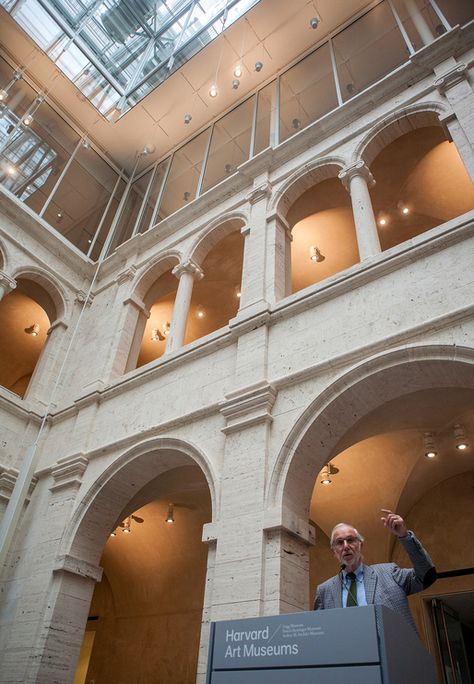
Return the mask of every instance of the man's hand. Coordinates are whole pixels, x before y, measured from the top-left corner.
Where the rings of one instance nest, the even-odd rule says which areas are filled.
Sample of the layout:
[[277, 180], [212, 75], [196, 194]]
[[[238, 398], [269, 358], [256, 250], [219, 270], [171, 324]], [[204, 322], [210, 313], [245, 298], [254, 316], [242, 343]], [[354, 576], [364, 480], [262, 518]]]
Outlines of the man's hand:
[[407, 536], [408, 530], [402, 517], [391, 511], [387, 509], [381, 509], [386, 515], [381, 518], [385, 527], [389, 529], [394, 535], [400, 538]]

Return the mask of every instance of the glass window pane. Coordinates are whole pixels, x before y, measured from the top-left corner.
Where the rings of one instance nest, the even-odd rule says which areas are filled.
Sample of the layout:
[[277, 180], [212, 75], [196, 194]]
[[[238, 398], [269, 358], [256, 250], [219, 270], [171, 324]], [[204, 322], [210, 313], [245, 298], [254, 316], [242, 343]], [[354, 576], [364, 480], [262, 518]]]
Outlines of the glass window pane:
[[[156, 170], [148, 196], [146, 201], [146, 205], [140, 224], [139, 232], [143, 233], [151, 227], [151, 223], [157, 202], [159, 201], [163, 183], [170, 160], [169, 158], [159, 164]], [[156, 217], [153, 223], [157, 223], [160, 219]]]
[[425, 45], [430, 43], [439, 36], [445, 33], [445, 29], [437, 15], [427, 0], [394, 0], [394, 7], [402, 23], [415, 50], [419, 50]]
[[146, 193], [152, 170], [150, 170], [133, 182], [121, 213], [120, 218], [116, 227], [114, 238], [110, 247], [109, 254], [119, 245], [126, 241], [132, 236], [139, 213]]
[[210, 132], [209, 128], [199, 135], [175, 152], [172, 162], [160, 209], [160, 218], [165, 218], [176, 211], [195, 198], [198, 183], [203, 159]]
[[474, 3], [470, 0], [437, 0], [437, 5], [451, 26], [460, 25], [464, 25], [474, 18]]
[[280, 77], [280, 141], [283, 141], [336, 107], [338, 103], [330, 55], [329, 44], [327, 43], [297, 64]]
[[206, 168], [202, 192], [212, 187], [230, 175], [236, 172], [238, 166], [249, 158], [249, 152], [252, 120], [254, 105], [254, 97], [251, 97], [216, 123], [213, 130], [209, 156]]
[[122, 178], [116, 188], [111, 201], [99, 230], [99, 233], [91, 251], [91, 259], [95, 261], [99, 258], [102, 249], [109, 232], [112, 222], [116, 214], [120, 200], [126, 187], [126, 183]]
[[258, 92], [257, 116], [253, 156], [270, 146], [270, 136], [275, 127], [276, 109], [276, 81], [273, 81]]
[[349, 99], [389, 73], [408, 59], [408, 50], [396, 23], [388, 3], [381, 3], [333, 38], [333, 42], [343, 101]]
[[87, 253], [103, 215], [117, 179], [117, 173], [91, 148], [85, 148], [81, 146], [53, 197], [45, 212], [44, 217], [53, 227], [83, 252]]

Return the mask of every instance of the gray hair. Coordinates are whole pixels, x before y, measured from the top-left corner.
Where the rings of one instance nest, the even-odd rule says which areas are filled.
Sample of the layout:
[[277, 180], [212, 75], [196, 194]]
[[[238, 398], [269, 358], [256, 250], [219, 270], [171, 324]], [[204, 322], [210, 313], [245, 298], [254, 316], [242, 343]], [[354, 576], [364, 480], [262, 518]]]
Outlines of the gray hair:
[[351, 525], [350, 525], [346, 523], [342, 522], [335, 525], [331, 532], [330, 539], [330, 547], [332, 547], [334, 542], [334, 536], [337, 529], [341, 527], [351, 527], [356, 533], [357, 538], [358, 538], [361, 543], [364, 542], [364, 537], [360, 534], [356, 528]]

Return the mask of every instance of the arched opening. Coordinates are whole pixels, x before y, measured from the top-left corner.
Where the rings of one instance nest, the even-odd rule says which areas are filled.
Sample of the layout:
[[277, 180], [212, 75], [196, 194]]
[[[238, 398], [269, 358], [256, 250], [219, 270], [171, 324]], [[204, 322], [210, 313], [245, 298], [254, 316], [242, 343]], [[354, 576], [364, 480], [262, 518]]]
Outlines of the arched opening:
[[474, 208], [474, 188], [454, 143], [448, 141], [440, 125], [426, 125], [397, 137], [379, 152], [370, 165], [376, 184], [370, 191], [382, 249], [385, 250], [429, 230]]
[[[96, 584], [89, 613], [79, 670], [83, 675], [82, 681], [158, 681], [164, 684], [177, 682], [194, 683], [196, 676], [206, 573], [207, 548], [201, 541], [203, 524], [211, 519], [211, 505], [208, 487], [204, 476], [197, 466], [182, 466], [168, 471], [149, 482], [129, 503], [119, 517], [118, 525], [105, 545], [100, 563], [104, 573], [102, 581]], [[166, 522], [170, 512], [174, 522]]]
[[[204, 278], [194, 283], [184, 342], [186, 344], [202, 337], [228, 324], [229, 320], [235, 316], [239, 308], [243, 258], [244, 239], [240, 231], [240, 221], [228, 222], [228, 227], [232, 228], [232, 232], [224, 234], [222, 238], [218, 228], [215, 233], [218, 238], [201, 262]], [[205, 247], [205, 242], [197, 251], [199, 255]]]
[[0, 384], [12, 392], [23, 398], [27, 391], [28, 386], [42, 351], [47, 341], [47, 335], [51, 325], [55, 321], [57, 316], [55, 303], [48, 292], [39, 284], [25, 277], [19, 277], [16, 288], [3, 297], [0, 303], [0, 348], [3, 352], [0, 356]]
[[287, 215], [292, 234], [291, 259], [292, 291], [295, 292], [327, 278], [359, 262], [359, 256], [350, 198], [339, 179], [333, 177], [323, 180], [307, 190], [292, 204]]
[[149, 319], [145, 323], [136, 367], [139, 367], [161, 357], [166, 349], [166, 341], [169, 333], [178, 283], [171, 269], [161, 275], [150, 288], [146, 294], [144, 300], [145, 307], [150, 311]]
[[[203, 609], [208, 548], [202, 542], [202, 524], [212, 519], [212, 510], [215, 504], [214, 477], [205, 457], [195, 448], [181, 441], [170, 438], [158, 438], [137, 446], [118, 458], [96, 479], [80, 501], [64, 535], [56, 566], [48, 632], [42, 647], [43, 655], [54, 649], [54, 662], [45, 655], [35, 663], [35, 677], [49, 681], [53, 679], [52, 670], [72, 679], [79, 657], [84, 631], [95, 631], [95, 639], [86, 634], [82, 661], [77, 672], [84, 682], [94, 677], [86, 671], [96, 672], [98, 681], [126, 681], [195, 682]], [[174, 504], [174, 524], [167, 524], [165, 520], [170, 502]], [[102, 561], [106, 580], [103, 585], [95, 583], [101, 573], [98, 566]], [[66, 632], [60, 627], [67, 613], [68, 625], [75, 625]], [[128, 535], [120, 531], [129, 521], [131, 530]], [[213, 546], [208, 563], [213, 563]], [[109, 537], [115, 529], [118, 537]]]
[[[420, 349], [396, 352], [358, 367], [334, 383], [314, 402], [300, 421], [296, 448], [292, 449], [290, 439], [282, 452], [282, 461], [275, 470], [276, 476], [287, 468], [287, 475], [281, 479], [283, 502], [299, 519], [308, 519], [316, 526], [316, 545], [308, 551], [309, 567], [308, 606], [312, 605], [316, 585], [337, 573], [339, 567], [329, 548], [329, 535], [333, 526], [342, 521], [355, 525], [366, 537], [364, 557], [367, 563], [397, 561], [402, 554], [395, 539], [380, 523], [380, 508], [396, 509], [420, 536], [441, 571], [454, 571], [474, 565], [471, 548], [465, 549], [465, 527], [458, 524], [457, 513], [463, 509], [470, 520], [471, 490], [465, 486], [454, 504], [451, 499], [454, 489], [449, 483], [458, 478], [472, 478], [474, 471], [474, 366], [469, 358], [453, 361], [448, 349]], [[454, 590], [474, 592], [474, 579], [472, 575], [455, 577], [445, 586], [439, 582], [429, 591], [438, 594]], [[422, 594], [411, 598], [415, 620], [425, 641], [430, 642], [428, 631], [425, 627], [426, 612]], [[430, 433], [438, 454], [432, 459], [426, 457], [425, 433]], [[321, 484], [321, 471], [328, 462], [332, 466], [330, 486]], [[464, 450], [457, 449], [459, 427], [470, 446]], [[451, 534], [455, 548], [444, 546], [444, 539]], [[443, 502], [437, 500], [436, 491], [445, 491]], [[437, 524], [426, 534], [429, 519]], [[406, 557], [401, 565], [411, 565]]]

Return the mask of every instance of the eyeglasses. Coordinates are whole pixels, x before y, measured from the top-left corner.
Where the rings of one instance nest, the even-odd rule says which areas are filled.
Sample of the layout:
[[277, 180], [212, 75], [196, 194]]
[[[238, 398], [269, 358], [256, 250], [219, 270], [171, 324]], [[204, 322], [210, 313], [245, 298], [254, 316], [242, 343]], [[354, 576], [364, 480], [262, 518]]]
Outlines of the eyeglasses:
[[346, 536], [348, 537], [340, 538], [334, 540], [332, 546], [337, 548], [341, 548], [345, 545], [343, 544], [346, 543], [351, 546], [355, 545], [356, 543], [360, 543], [360, 539], [354, 536]]

